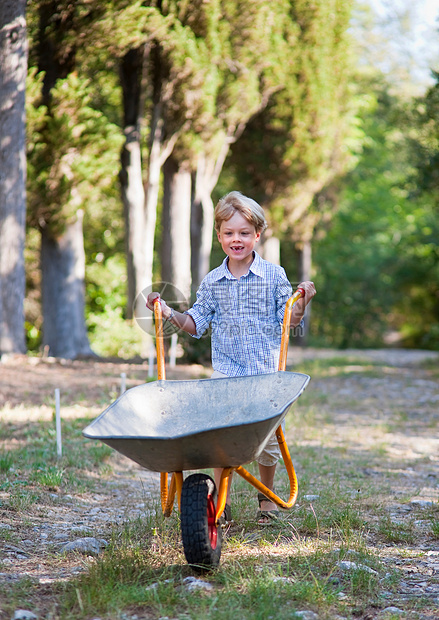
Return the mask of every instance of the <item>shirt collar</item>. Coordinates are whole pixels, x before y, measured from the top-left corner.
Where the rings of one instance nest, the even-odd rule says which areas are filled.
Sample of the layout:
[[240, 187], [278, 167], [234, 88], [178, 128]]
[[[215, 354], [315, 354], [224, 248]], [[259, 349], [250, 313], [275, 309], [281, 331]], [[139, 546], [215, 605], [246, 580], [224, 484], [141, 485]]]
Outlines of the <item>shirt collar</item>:
[[[255, 250], [254, 253], [254, 259], [249, 268], [249, 271], [253, 272], [256, 276], [264, 277], [263, 260]], [[223, 278], [232, 279], [236, 279], [231, 273], [228, 268], [228, 257], [226, 256], [221, 265], [217, 268], [214, 279], [219, 280]]]

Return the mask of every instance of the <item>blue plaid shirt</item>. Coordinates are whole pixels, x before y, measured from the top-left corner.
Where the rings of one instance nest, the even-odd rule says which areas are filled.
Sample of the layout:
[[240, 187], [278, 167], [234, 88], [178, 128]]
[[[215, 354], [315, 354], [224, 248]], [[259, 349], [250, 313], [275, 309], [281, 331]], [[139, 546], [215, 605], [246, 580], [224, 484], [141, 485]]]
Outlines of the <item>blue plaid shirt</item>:
[[201, 338], [210, 325], [212, 332], [212, 365], [214, 369], [232, 377], [270, 373], [277, 371], [278, 367], [283, 319], [286, 301], [292, 294], [292, 288], [282, 267], [267, 262], [254, 251], [254, 259], [247, 274], [238, 280], [229, 272], [227, 256], [221, 265], [207, 274], [199, 287], [195, 304], [186, 312], [193, 318], [197, 330], [194, 337]]

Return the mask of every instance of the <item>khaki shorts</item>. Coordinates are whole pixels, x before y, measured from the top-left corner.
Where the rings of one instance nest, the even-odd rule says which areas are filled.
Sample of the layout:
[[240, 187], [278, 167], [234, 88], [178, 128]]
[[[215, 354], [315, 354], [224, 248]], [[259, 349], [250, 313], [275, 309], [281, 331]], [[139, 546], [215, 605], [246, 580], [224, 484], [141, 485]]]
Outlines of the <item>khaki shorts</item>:
[[[281, 453], [277, 439], [276, 435], [274, 432], [269, 439], [264, 449], [257, 459], [258, 463], [264, 466], [271, 466], [276, 465], [278, 461], [281, 457]], [[228, 376], [218, 371], [214, 371], [212, 375], [211, 374], [211, 379], [227, 378]], [[285, 433], [285, 421], [282, 421], [282, 428]]]

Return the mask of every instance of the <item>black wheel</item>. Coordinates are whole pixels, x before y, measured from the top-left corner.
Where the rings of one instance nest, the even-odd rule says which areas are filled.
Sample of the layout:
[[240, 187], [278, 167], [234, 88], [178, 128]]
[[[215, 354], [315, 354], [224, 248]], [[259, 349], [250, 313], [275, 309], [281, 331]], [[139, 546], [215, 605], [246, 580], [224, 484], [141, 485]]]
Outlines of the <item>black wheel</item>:
[[188, 476], [183, 483], [181, 497], [181, 528], [184, 551], [187, 562], [196, 570], [200, 571], [213, 568], [218, 566], [221, 554], [222, 534], [221, 526], [216, 527], [215, 522], [216, 489], [214, 481], [209, 475], [199, 473]]

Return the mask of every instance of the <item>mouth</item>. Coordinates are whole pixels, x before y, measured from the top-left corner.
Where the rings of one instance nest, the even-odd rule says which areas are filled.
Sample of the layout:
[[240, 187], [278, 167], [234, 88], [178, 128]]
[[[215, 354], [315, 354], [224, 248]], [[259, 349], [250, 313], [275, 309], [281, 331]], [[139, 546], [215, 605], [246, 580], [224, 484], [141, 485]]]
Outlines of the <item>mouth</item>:
[[243, 246], [231, 246], [231, 250], [234, 252], [239, 252], [243, 250], [244, 249]]

